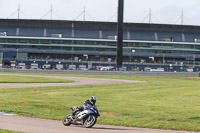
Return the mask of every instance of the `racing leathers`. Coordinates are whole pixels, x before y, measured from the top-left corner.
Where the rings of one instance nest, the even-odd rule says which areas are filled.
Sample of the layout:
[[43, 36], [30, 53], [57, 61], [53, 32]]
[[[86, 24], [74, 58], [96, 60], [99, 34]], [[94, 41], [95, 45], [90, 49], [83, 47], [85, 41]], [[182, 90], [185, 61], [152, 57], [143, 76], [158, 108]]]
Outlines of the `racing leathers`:
[[75, 117], [75, 115], [78, 111], [82, 111], [90, 108], [96, 105], [91, 102], [89, 101], [91, 100], [86, 100], [83, 104], [83, 105], [79, 107], [75, 110], [72, 112], [72, 116]]

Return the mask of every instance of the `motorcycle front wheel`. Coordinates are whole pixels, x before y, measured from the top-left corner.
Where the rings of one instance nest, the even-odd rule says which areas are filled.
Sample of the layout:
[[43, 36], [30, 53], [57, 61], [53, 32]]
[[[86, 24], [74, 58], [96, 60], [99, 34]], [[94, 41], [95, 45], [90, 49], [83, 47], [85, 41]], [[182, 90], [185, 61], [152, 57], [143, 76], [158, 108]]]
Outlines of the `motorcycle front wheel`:
[[69, 114], [65, 116], [62, 121], [63, 123], [63, 125], [68, 126], [70, 126], [72, 121], [72, 116], [73, 115]]
[[89, 128], [93, 127], [96, 123], [97, 119], [96, 116], [92, 115], [90, 115], [84, 120], [83, 125], [85, 128]]

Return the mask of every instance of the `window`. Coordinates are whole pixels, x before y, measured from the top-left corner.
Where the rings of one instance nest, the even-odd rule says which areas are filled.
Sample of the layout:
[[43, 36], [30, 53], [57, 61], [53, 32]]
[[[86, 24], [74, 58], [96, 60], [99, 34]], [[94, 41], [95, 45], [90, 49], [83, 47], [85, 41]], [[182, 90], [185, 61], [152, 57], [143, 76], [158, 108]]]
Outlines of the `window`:
[[0, 38], [0, 42], [3, 43], [7, 42], [6, 41], [6, 39], [2, 38]]
[[43, 44], [50, 44], [50, 40], [41, 40], [39, 41]]
[[149, 44], [143, 43], [145, 44], [140, 44], [141, 47], [150, 47], [150, 44]]
[[187, 49], [194, 49], [194, 45], [184, 45], [184, 48]]
[[19, 39], [18, 42], [21, 43], [27, 43], [29, 41], [26, 39]]
[[161, 44], [152, 44], [152, 48], [162, 48]]
[[63, 43], [66, 44], [72, 44], [72, 41], [70, 40], [64, 40]]
[[8, 39], [7, 42], [10, 43], [17, 43], [17, 39]]
[[51, 43], [54, 44], [63, 44], [63, 41], [61, 40], [51, 40]]
[[79, 40], [75, 40], [73, 44], [80, 45], [80, 44], [84, 44], [84, 42]]
[[183, 48], [183, 45], [182, 44], [174, 44], [174, 48], [181, 48], [179, 49]]
[[34, 44], [38, 44], [39, 42], [39, 40], [33, 39], [29, 40], [29, 43]]
[[96, 45], [96, 42], [88, 41], [84, 41], [84, 44], [87, 45]]
[[173, 48], [172, 44], [162, 44], [163, 48]]

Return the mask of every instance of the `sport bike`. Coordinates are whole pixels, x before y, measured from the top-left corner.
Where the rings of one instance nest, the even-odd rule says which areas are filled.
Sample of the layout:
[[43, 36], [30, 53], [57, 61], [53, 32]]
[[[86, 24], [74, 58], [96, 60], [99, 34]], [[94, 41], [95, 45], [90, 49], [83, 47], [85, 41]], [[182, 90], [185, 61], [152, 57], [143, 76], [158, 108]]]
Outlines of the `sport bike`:
[[[72, 125], [70, 124], [79, 125], [84, 125], [82, 126], [86, 128], [90, 128], [92, 127], [96, 124], [97, 120], [97, 119], [100, 115], [100, 114], [97, 107], [95, 107], [97, 106], [86, 109], [82, 111], [77, 112], [75, 115], [75, 117], [71, 116], [73, 115], [71, 114], [66, 115], [62, 121], [63, 123], [63, 125], [68, 126]], [[75, 107], [71, 108], [72, 110], [73, 111], [77, 109], [79, 107]]]

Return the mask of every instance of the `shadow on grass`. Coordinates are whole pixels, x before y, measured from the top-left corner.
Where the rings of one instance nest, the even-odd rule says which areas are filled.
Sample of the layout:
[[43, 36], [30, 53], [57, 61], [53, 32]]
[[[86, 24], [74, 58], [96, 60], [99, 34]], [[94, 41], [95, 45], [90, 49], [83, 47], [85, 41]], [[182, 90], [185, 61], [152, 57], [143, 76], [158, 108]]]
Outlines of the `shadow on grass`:
[[200, 117], [198, 116], [194, 117], [192, 117], [188, 119], [196, 120], [200, 120]]

